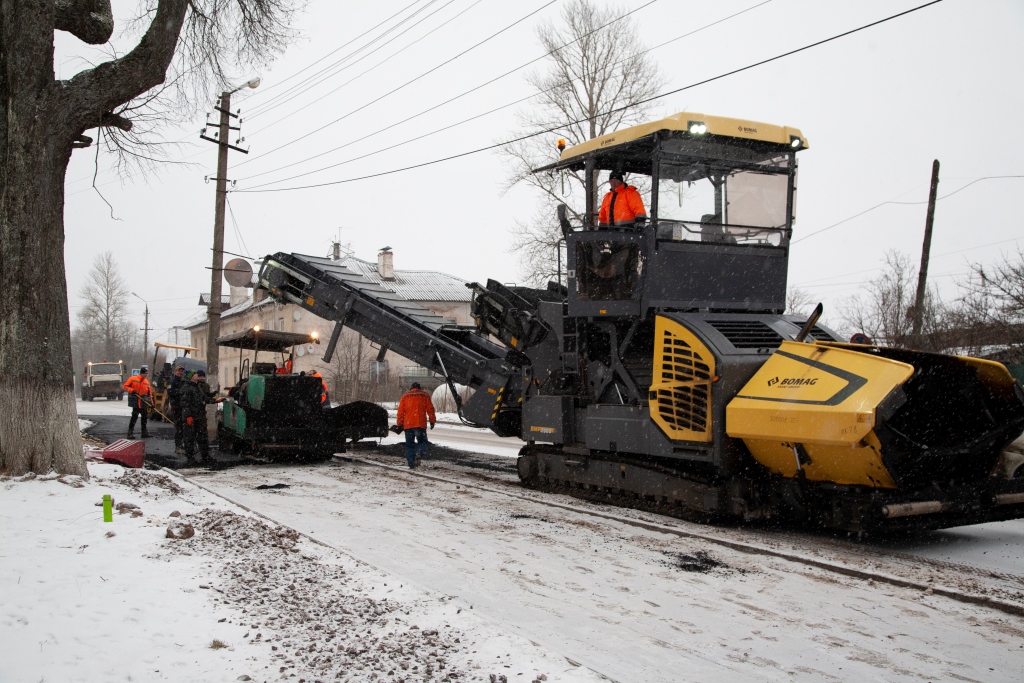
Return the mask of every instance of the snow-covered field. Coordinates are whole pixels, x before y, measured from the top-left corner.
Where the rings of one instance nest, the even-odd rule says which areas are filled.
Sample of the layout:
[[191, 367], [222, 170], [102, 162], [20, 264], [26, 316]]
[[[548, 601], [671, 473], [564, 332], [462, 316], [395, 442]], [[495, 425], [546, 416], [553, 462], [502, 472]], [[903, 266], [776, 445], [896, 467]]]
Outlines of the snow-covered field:
[[[92, 479], [48, 477], [0, 480], [0, 587], [0, 681], [224, 681], [247, 680], [441, 681], [542, 680], [597, 681], [598, 675], [512, 633], [457, 597], [427, 589], [265, 521], [182, 480], [161, 474], [91, 463]], [[104, 492], [136, 507], [104, 524], [99, 503]], [[195, 536], [182, 541], [164, 537], [169, 524], [185, 521], [194, 527]]]

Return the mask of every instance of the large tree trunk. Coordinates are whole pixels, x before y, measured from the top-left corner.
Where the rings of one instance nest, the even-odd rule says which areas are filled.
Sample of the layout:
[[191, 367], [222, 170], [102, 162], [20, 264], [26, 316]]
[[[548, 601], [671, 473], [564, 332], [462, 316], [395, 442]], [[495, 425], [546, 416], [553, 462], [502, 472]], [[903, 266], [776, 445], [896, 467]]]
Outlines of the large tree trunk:
[[[64, 261], [63, 212], [64, 198], [64, 177], [73, 145], [64, 121], [53, 118], [52, 42], [31, 40], [54, 22], [53, 8], [42, 3], [4, 2], [0, 38], [5, 115], [0, 163], [0, 365], [0, 467], [11, 474], [52, 471], [86, 475], [76, 417]], [[50, 76], [40, 75], [39, 61], [49, 67]]]
[[87, 42], [105, 42], [113, 27], [108, 0], [0, 0], [0, 470], [13, 474], [56, 471], [87, 476], [76, 419], [64, 259], [64, 177], [71, 153], [83, 130], [104, 125], [130, 125], [109, 112], [162, 81], [175, 47], [187, 6], [186, 0], [160, 0], [153, 22], [138, 46], [130, 54], [79, 74], [70, 81], [56, 82], [53, 73], [53, 29], [69, 30]]

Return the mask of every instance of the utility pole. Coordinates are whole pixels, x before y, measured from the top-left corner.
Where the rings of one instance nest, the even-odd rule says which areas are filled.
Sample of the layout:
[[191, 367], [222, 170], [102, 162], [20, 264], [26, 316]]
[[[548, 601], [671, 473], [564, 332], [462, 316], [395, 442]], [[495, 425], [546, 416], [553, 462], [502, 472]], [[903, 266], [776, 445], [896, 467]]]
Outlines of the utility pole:
[[[231, 91], [222, 91], [216, 110], [220, 112], [218, 131], [213, 138], [206, 136], [206, 128], [200, 133], [200, 138], [216, 143], [218, 147], [218, 164], [216, 182], [214, 229], [210, 300], [208, 309], [207, 358], [207, 380], [213, 392], [219, 391], [219, 350], [217, 343], [220, 333], [221, 298], [223, 273], [223, 249], [227, 186], [228, 150], [232, 149], [247, 154], [248, 150], [229, 144], [230, 130], [240, 130], [240, 126], [230, 126], [230, 118], [238, 118], [238, 113], [231, 113], [231, 95], [244, 87], [257, 88], [260, 82], [260, 78], [255, 78]], [[243, 141], [240, 136], [238, 142]]]
[[136, 293], [132, 292], [130, 293], [144, 302], [145, 306], [145, 319], [143, 331], [144, 331], [144, 339], [143, 362], [144, 364], [148, 353], [148, 331], [150, 331], [148, 320], [149, 319], [148, 302]]
[[937, 191], [939, 180], [940, 161], [936, 159], [933, 163], [924, 237], [915, 303], [913, 311], [913, 321], [912, 336], [916, 345], [921, 346], [920, 337], [923, 325], [924, 302], [926, 290], [928, 269]]

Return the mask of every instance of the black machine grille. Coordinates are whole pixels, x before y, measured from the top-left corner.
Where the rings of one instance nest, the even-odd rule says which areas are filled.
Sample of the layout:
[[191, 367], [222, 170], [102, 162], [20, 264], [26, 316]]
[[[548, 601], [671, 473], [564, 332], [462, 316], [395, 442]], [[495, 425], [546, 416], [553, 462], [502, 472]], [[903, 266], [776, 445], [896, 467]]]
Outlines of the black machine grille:
[[818, 341], [838, 341], [831, 336], [828, 332], [816, 325], [812, 329], [809, 336]]
[[758, 320], [743, 320], [739, 321], [727, 320], [707, 321], [711, 326], [719, 332], [735, 347], [741, 349], [764, 348], [776, 348], [780, 346], [783, 340], [782, 336], [763, 322]]

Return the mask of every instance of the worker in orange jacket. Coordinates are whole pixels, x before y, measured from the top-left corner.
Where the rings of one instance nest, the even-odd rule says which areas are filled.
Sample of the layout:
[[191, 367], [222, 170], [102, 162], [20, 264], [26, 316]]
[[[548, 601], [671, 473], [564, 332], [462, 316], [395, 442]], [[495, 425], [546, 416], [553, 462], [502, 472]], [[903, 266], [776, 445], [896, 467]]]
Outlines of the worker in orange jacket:
[[134, 439], [134, 427], [141, 414], [141, 438], [150, 438], [147, 428], [148, 415], [146, 410], [147, 406], [152, 406], [152, 389], [147, 377], [149, 369], [142, 367], [137, 375], [130, 377], [123, 385], [123, 390], [128, 393], [128, 403], [132, 410], [128, 429], [127, 438]]
[[405, 433], [407, 463], [409, 468], [417, 467], [420, 458], [426, 454], [429, 444], [426, 431], [428, 420], [431, 429], [435, 427], [436, 417], [430, 394], [422, 390], [419, 383], [413, 382], [410, 389], [401, 397], [397, 411], [396, 424], [399, 429], [404, 429]]
[[637, 189], [633, 186], [625, 184], [623, 174], [618, 171], [614, 171], [610, 174], [609, 181], [610, 190], [603, 199], [599, 215], [599, 227], [603, 228], [616, 227], [640, 227], [646, 220], [647, 216], [643, 201]]
[[326, 409], [331, 407], [328, 388], [326, 382], [318, 371], [313, 371], [310, 375], [320, 379], [322, 387], [321, 400], [322, 408]]

